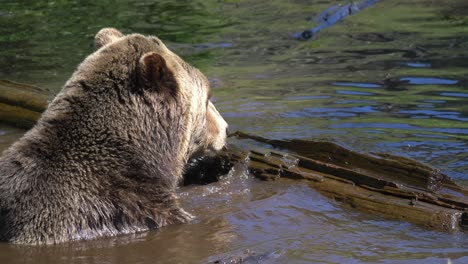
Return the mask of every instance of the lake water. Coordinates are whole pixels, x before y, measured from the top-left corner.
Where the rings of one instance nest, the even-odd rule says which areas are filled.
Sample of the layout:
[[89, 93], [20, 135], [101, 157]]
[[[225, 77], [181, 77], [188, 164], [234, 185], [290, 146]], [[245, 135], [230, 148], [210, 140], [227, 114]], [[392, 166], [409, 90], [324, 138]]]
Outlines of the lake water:
[[[433, 1], [382, 0], [330, 27], [324, 28], [308, 40], [296, 40], [296, 34], [318, 25], [317, 18], [322, 12], [339, 3], [346, 4], [350, 1], [293, 0], [289, 1], [195, 0], [183, 1], [0, 1], [0, 78], [33, 84], [49, 89], [51, 97], [57, 93], [76, 67], [93, 49], [93, 36], [102, 27], [113, 26], [128, 34], [134, 32], [157, 35], [186, 60], [201, 69], [211, 81], [215, 104], [230, 126], [231, 131], [239, 130], [265, 137], [281, 139], [295, 138], [333, 141], [354, 150], [365, 152], [387, 152], [412, 158], [438, 168], [464, 186], [468, 184], [468, 3], [463, 0]], [[244, 254], [248, 263], [362, 263], [448, 263], [468, 263], [468, 234], [449, 234], [425, 229], [408, 223], [386, 219], [352, 210], [322, 196], [304, 183], [260, 182], [247, 173], [242, 166], [238, 166], [219, 182], [201, 186], [186, 186], [179, 190], [183, 206], [198, 218], [192, 223], [134, 235], [63, 244], [58, 246], [34, 247], [0, 244], [0, 263], [202, 263]], [[25, 131], [0, 125], [0, 149], [5, 149]], [[232, 139], [231, 144], [242, 144]]]

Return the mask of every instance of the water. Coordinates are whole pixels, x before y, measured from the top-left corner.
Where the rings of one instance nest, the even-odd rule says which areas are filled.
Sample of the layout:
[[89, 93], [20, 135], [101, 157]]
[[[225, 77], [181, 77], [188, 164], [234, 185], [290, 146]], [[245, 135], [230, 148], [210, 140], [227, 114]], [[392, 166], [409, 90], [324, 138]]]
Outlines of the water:
[[[239, 130], [270, 138], [322, 139], [337, 142], [354, 150], [387, 152], [412, 158], [433, 165], [448, 174], [461, 184], [468, 185], [468, 23], [466, 17], [467, 3], [462, 0], [435, 1], [425, 0], [414, 2], [398, 0], [383, 0], [322, 30], [306, 41], [295, 40], [292, 34], [317, 26], [316, 17], [340, 1], [196, 1], [98, 1], [86, 3], [79, 1], [52, 2], [42, 1], [0, 2], [0, 78], [38, 85], [49, 89], [51, 96], [58, 91], [77, 65], [93, 49], [92, 38], [99, 29], [106, 26], [114, 26], [126, 33], [136, 32], [157, 35], [186, 60], [200, 68], [209, 78], [213, 87], [215, 104], [230, 125], [230, 131]], [[252, 262], [274, 263], [341, 262], [425, 263], [468, 262], [468, 234], [448, 234], [426, 230], [411, 224], [385, 219], [355, 211], [323, 197], [303, 183], [270, 183], [260, 182], [247, 175], [240, 166], [222, 181], [204, 186], [188, 186], [180, 189], [181, 201], [188, 210], [199, 217], [193, 223], [135, 235], [71, 243], [49, 247], [25, 247], [0, 244], [0, 263], [197, 263], [243, 253], [248, 249], [256, 253], [247, 259]], [[25, 131], [0, 126], [0, 148], [4, 149]]]

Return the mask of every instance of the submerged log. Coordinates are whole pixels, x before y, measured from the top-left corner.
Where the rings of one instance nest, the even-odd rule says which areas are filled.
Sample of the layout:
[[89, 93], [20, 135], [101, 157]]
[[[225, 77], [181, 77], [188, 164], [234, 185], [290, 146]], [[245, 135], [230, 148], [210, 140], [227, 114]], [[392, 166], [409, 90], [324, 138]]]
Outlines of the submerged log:
[[279, 180], [290, 179], [307, 181], [311, 187], [328, 197], [344, 203], [353, 208], [387, 217], [411, 222], [434, 229], [451, 232], [468, 230], [468, 189], [460, 186], [453, 182], [448, 176], [429, 166], [407, 158], [385, 154], [368, 155], [352, 151], [330, 142], [325, 142], [302, 140], [272, 140], [239, 132], [232, 134], [241, 139], [249, 139], [268, 144], [275, 148], [281, 148], [282, 150], [261, 149], [249, 150], [232, 149], [221, 155], [232, 163], [247, 161], [248, 170], [261, 180]]
[[[468, 189], [458, 185], [440, 171], [429, 166], [407, 158], [381, 153], [364, 154], [347, 149], [331, 142], [309, 141], [296, 139], [288, 140], [272, 140], [239, 132], [232, 134], [240, 140], [247, 139], [267, 144], [275, 149], [242, 149], [232, 146], [215, 157], [206, 157], [191, 161], [186, 167], [185, 184], [199, 183], [205, 184], [218, 180], [219, 176], [227, 173], [235, 163], [245, 162], [251, 173], [260, 180], [302, 180], [324, 195], [357, 209], [387, 217], [412, 222], [426, 227], [450, 232], [468, 230]], [[32, 126], [47, 105], [47, 93], [36, 87], [0, 80], [0, 121], [26, 128]]]
[[21, 128], [28, 128], [33, 126], [47, 106], [48, 92], [37, 87], [5, 80], [0, 80], [0, 121], [8, 123]]
[[239, 132], [231, 135], [241, 139], [249, 139], [268, 144], [275, 148], [279, 148], [283, 150], [261, 149], [242, 150], [234, 146], [214, 157], [206, 157], [190, 162], [187, 167], [186, 183], [193, 183], [194, 179], [198, 179], [198, 183], [207, 183], [216, 181], [219, 176], [227, 173], [231, 167], [240, 162], [245, 162], [250, 172], [259, 179], [269, 181], [302, 180], [325, 196], [340, 202], [352, 208], [386, 217], [410, 222], [441, 231], [454, 232], [468, 230], [468, 189], [460, 186], [453, 182], [448, 176], [429, 166], [407, 158], [385, 154], [368, 155], [352, 151], [330, 142], [326, 142], [299, 140], [272, 140]]
[[332, 26], [336, 24], [347, 17], [373, 5], [377, 3], [380, 0], [362, 0], [364, 1], [356, 2], [352, 1], [350, 3], [343, 5], [335, 5], [328, 8], [317, 16], [314, 20], [317, 25], [307, 30], [293, 34], [293, 37], [300, 40], [307, 40], [311, 38], [324, 29]]

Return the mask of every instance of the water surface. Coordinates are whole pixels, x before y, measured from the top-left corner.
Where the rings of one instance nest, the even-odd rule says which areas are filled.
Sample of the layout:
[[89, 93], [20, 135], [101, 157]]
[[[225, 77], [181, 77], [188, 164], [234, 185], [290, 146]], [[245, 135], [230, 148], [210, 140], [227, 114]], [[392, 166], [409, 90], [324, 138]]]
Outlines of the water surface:
[[[383, 0], [320, 31], [307, 41], [299, 41], [293, 37], [294, 33], [317, 26], [317, 17], [332, 6], [350, 1], [297, 0], [293, 1], [200, 1], [54, 1], [0, 1], [0, 78], [33, 84], [49, 89], [51, 96], [57, 93], [76, 67], [93, 49], [92, 38], [101, 27], [114, 26], [126, 33], [136, 32], [157, 35], [186, 60], [200, 68], [211, 81], [216, 106], [228, 122], [232, 131], [239, 130], [270, 138], [295, 138], [333, 141], [355, 150], [367, 152], [387, 152], [412, 158], [436, 166], [461, 184], [468, 185], [468, 23], [466, 12], [468, 5], [462, 0], [434, 1]], [[454, 263], [468, 263], [468, 238], [466, 234], [448, 234], [424, 229], [411, 224], [385, 219], [355, 211], [323, 197], [303, 183], [265, 183], [253, 179], [240, 166], [220, 182], [202, 186], [188, 186], [180, 189], [181, 199], [187, 209], [199, 218], [193, 223], [141, 234], [45, 247], [29, 247], [0, 244], [0, 263], [198, 263], [250, 250], [255, 252], [250, 261], [268, 263], [306, 263], [310, 262], [347, 263], [375, 262], [392, 263], [446, 263], [448, 258]], [[0, 125], [0, 148], [4, 149], [25, 132]]]

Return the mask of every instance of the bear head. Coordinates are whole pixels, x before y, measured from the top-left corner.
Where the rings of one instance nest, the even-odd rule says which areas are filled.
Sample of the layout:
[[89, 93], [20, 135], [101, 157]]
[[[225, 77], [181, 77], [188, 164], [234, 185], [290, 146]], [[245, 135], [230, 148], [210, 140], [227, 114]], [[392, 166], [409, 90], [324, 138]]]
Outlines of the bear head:
[[[175, 152], [184, 163], [189, 159], [218, 150], [224, 147], [227, 134], [227, 124], [221, 116], [211, 101], [211, 92], [208, 80], [199, 70], [185, 62], [177, 55], [167, 48], [165, 44], [157, 37], [137, 34], [124, 35], [119, 31], [113, 28], [104, 28], [95, 35], [95, 46], [97, 51], [83, 62], [69, 83], [77, 83], [85, 90], [92, 87], [93, 92], [105, 92], [117, 94], [118, 102], [122, 104], [133, 103], [139, 108], [146, 107], [150, 109], [137, 109], [143, 113], [140, 122], [141, 128], [151, 134], [156, 129], [162, 130], [155, 139], [179, 146]], [[132, 102], [132, 100], [140, 100], [144, 104]], [[158, 120], [144, 120], [152, 116]]]

